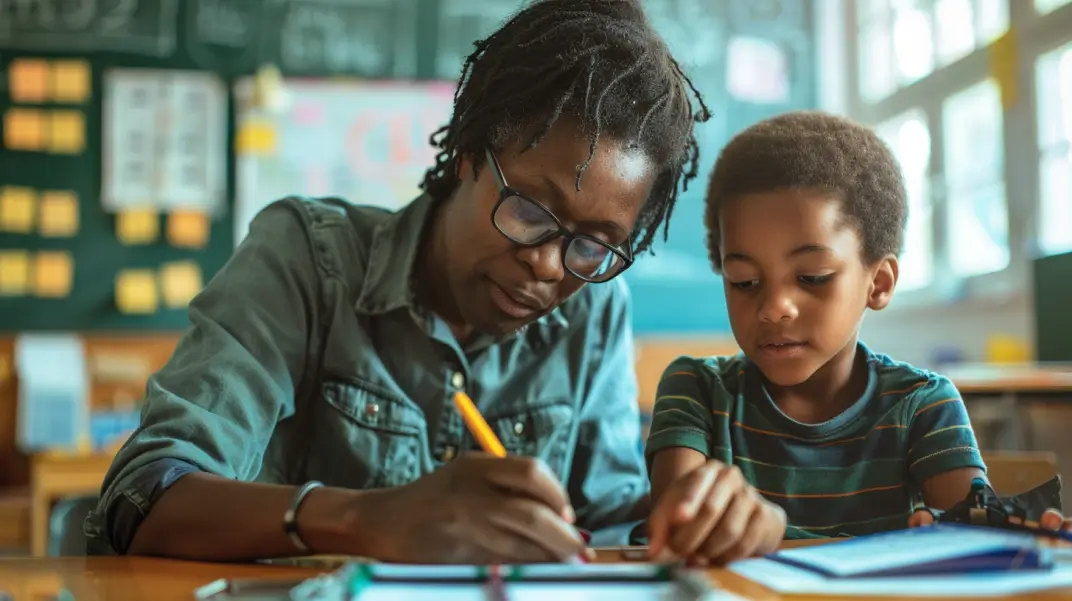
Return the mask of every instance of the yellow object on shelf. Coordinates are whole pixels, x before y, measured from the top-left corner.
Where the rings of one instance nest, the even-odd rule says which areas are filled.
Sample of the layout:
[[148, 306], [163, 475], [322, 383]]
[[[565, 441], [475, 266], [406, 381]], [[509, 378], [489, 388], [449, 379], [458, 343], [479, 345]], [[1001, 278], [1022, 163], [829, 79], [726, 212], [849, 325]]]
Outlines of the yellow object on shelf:
[[987, 338], [986, 349], [986, 362], [996, 364], [1023, 364], [1031, 361], [1031, 353], [1029, 344], [1021, 338], [1005, 335], [993, 335]]

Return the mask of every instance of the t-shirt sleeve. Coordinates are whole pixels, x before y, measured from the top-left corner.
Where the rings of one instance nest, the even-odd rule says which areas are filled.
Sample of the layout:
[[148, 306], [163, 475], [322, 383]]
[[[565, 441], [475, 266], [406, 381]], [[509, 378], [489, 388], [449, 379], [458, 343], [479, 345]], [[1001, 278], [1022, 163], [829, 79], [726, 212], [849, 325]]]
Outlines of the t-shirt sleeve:
[[972, 467], [985, 468], [966, 408], [959, 392], [951, 381], [944, 377], [937, 376], [916, 391], [910, 409], [914, 413], [910, 416], [908, 438], [908, 451], [909, 473], [913, 481], [918, 485], [939, 474], [955, 469]]
[[682, 356], [670, 364], [664, 371], [657, 389], [645, 454], [649, 467], [655, 454], [664, 449], [675, 447], [691, 448], [709, 457], [712, 428], [711, 409], [700, 360]]

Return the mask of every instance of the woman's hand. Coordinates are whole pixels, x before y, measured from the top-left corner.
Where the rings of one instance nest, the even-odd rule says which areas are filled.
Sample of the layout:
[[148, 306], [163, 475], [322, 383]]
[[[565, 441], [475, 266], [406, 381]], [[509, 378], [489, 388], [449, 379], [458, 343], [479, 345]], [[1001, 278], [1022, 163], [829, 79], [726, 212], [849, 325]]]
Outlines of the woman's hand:
[[590, 554], [581, 535], [573, 525], [574, 514], [566, 493], [546, 465], [537, 459], [515, 456], [501, 458], [480, 454], [460, 456], [440, 469], [408, 485], [374, 492], [364, 507], [365, 528], [371, 527], [383, 560], [416, 563], [465, 563], [469, 564], [558, 562]]

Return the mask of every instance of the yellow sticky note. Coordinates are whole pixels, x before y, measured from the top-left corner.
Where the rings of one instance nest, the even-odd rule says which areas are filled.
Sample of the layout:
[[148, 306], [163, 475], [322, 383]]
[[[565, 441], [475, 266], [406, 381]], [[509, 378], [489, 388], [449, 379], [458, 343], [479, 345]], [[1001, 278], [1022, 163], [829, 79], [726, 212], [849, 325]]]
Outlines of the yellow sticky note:
[[44, 59], [14, 59], [9, 66], [8, 79], [11, 101], [15, 103], [42, 103], [47, 101], [49, 96], [49, 65]]
[[236, 134], [235, 146], [236, 153], [248, 155], [266, 155], [274, 152], [277, 144], [277, 136], [275, 128], [272, 124], [266, 122], [254, 120], [243, 124]]
[[124, 245], [137, 245], [153, 243], [159, 236], [159, 219], [157, 213], [151, 209], [128, 209], [118, 214], [116, 224], [117, 237]]
[[203, 213], [194, 211], [175, 211], [168, 216], [167, 229], [167, 239], [172, 246], [183, 248], [205, 248], [209, 235], [209, 217]]
[[5, 113], [3, 126], [4, 130], [4, 144], [6, 148], [14, 150], [39, 151], [45, 146], [46, 130], [45, 112], [36, 109], [18, 108], [11, 108]]
[[77, 110], [56, 110], [51, 112], [51, 120], [49, 129], [48, 150], [53, 153], [62, 154], [77, 154], [83, 150], [85, 143], [85, 125], [83, 113]]
[[30, 276], [30, 261], [29, 252], [22, 250], [0, 250], [0, 296], [17, 296], [26, 294]]
[[30, 188], [11, 186], [0, 187], [0, 231], [24, 234], [31, 233], [34, 227], [34, 220], [36, 212], [36, 192]]
[[40, 200], [39, 230], [42, 236], [49, 237], [70, 237], [75, 235], [78, 231], [80, 223], [78, 197], [73, 191], [63, 190], [49, 190], [42, 192]]
[[52, 101], [60, 103], [84, 103], [90, 95], [90, 68], [87, 60], [63, 60], [52, 62], [51, 79]]
[[191, 261], [181, 261], [167, 264], [161, 269], [160, 278], [161, 288], [165, 306], [172, 308], [185, 308], [203, 288], [202, 274], [198, 263]]
[[117, 309], [123, 314], [151, 314], [157, 311], [159, 301], [158, 299], [157, 282], [154, 271], [150, 269], [128, 269], [120, 272], [116, 280], [115, 292]]
[[73, 262], [69, 253], [65, 251], [41, 251], [36, 254], [33, 269], [33, 288], [35, 296], [45, 298], [63, 298], [69, 295], [72, 287], [73, 275]]

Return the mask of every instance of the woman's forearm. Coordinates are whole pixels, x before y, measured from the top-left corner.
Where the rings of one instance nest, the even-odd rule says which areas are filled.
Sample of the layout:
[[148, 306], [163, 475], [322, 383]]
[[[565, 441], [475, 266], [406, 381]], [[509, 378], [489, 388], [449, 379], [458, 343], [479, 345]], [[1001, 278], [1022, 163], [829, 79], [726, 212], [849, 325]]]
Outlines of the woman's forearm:
[[[284, 531], [284, 516], [294, 500], [299, 487], [237, 481], [195, 472], [181, 478], [162, 495], [139, 526], [128, 551], [132, 555], [151, 555], [203, 561], [236, 561], [302, 555]], [[381, 493], [324, 487], [311, 490], [300, 504], [296, 517], [299, 536], [313, 553], [375, 556], [377, 533], [363, 508], [370, 496]]]

